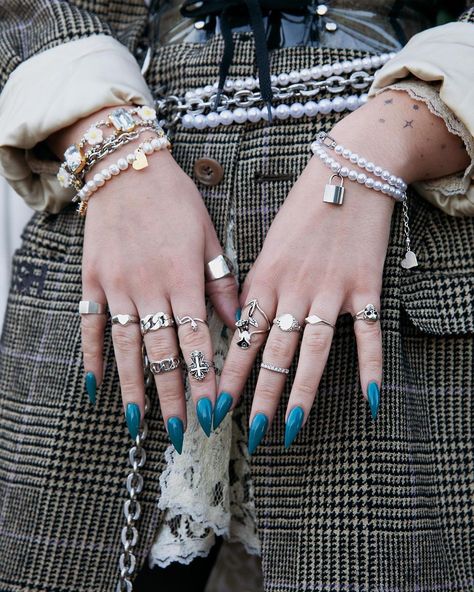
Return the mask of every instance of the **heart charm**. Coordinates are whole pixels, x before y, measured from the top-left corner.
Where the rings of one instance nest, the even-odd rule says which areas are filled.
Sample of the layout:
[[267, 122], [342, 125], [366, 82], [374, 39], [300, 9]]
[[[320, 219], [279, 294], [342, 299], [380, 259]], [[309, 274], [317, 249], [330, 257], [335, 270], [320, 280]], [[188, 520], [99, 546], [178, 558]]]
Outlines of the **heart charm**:
[[132, 165], [135, 170], [140, 170], [144, 168], [148, 167], [148, 161], [146, 156], [142, 150], [137, 150], [135, 154], [136, 157]]
[[410, 250], [408, 251], [407, 251], [404, 258], [401, 262], [401, 266], [405, 269], [410, 269], [410, 268], [418, 266], [418, 264], [416, 256], [414, 252]]

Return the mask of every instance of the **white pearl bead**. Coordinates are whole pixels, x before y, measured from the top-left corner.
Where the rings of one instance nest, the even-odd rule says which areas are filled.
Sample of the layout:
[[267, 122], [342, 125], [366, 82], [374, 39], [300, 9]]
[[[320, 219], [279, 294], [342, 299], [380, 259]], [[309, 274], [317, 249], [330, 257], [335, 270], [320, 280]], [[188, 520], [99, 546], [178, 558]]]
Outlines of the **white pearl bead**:
[[404, 181], [403, 179], [399, 178], [398, 177], [399, 181], [399, 186], [402, 191], [405, 191], [407, 189], [407, 185]]
[[367, 163], [367, 160], [363, 157], [359, 157], [357, 161], [358, 166], [362, 168], [366, 168], [365, 167]]
[[373, 188], [375, 182], [373, 178], [369, 177], [368, 177], [365, 182], [365, 186], [368, 188]]
[[336, 75], [341, 75], [343, 72], [343, 68], [341, 63], [337, 62], [333, 64], [332, 65], [333, 73]]
[[339, 172], [342, 177], [348, 177], [349, 173], [349, 168], [342, 166]]
[[221, 123], [221, 119], [219, 114], [215, 112], [211, 112], [206, 116], [206, 122], [208, 127], [213, 128], [217, 126]]
[[347, 108], [349, 111], [353, 111], [359, 107], [359, 99], [356, 95], [352, 95], [348, 97], [347, 96], [346, 101]]
[[366, 163], [365, 169], [369, 172], [374, 172], [375, 168], [375, 164], [372, 162], [370, 161]]
[[274, 75], [271, 75], [270, 80], [272, 85], [276, 85], [278, 81], [278, 76]]
[[153, 148], [150, 142], [145, 142], [143, 145], [143, 152], [147, 155], [149, 155], [153, 153]]
[[359, 173], [357, 176], [357, 182], [361, 184], [364, 184], [367, 179], [367, 175], [363, 173]]
[[236, 91], [239, 91], [244, 89], [244, 81], [240, 79], [238, 79], [234, 81], [234, 87]]
[[289, 74], [289, 81], [292, 83], [298, 83], [300, 80], [300, 73], [296, 71], [291, 71]]
[[397, 189], [395, 193], [395, 197], [399, 200], [401, 200], [403, 196], [403, 192]]
[[278, 119], [284, 120], [288, 118], [290, 114], [290, 108], [286, 105], [279, 105], [276, 109], [276, 115]]
[[313, 101], [309, 101], [304, 104], [304, 109], [305, 115], [306, 115], [310, 117], [315, 116], [318, 112], [318, 106], [316, 102]]
[[366, 93], [364, 93], [360, 95], [359, 100], [360, 104], [362, 105], [366, 103], [367, 103], [368, 99], [368, 94]]
[[375, 181], [374, 184], [374, 190], [379, 191], [380, 191], [382, 187], [382, 183], [379, 181]]
[[162, 143], [158, 138], [154, 138], [151, 142], [151, 143], [153, 150], [157, 151], [161, 149], [162, 145]]
[[380, 177], [382, 173], [383, 170], [382, 167], [378, 166], [376, 166], [373, 171], [376, 176]]
[[344, 73], [351, 73], [353, 68], [352, 63], [352, 62], [346, 60], [342, 62], [342, 68]]
[[247, 121], [247, 111], [241, 107], [237, 107], [233, 112], [233, 117], [235, 122], [241, 124], [239, 123], [243, 123]]
[[390, 58], [388, 53], [383, 53], [379, 56], [380, 58], [382, 63], [385, 64]]
[[337, 144], [334, 149], [335, 153], [341, 155], [343, 153], [344, 149], [343, 145]]
[[387, 170], [383, 170], [381, 174], [381, 178], [384, 180], [388, 180], [390, 177], [390, 172]]
[[195, 128], [200, 129], [204, 129], [207, 125], [206, 117], [201, 114], [199, 114], [194, 117], [194, 124]]
[[390, 175], [389, 179], [388, 180], [390, 185], [395, 186], [396, 186], [397, 182], [397, 177], [394, 175]]
[[362, 59], [362, 64], [365, 69], [370, 69], [372, 65], [371, 59], [370, 57], [366, 57]]
[[108, 168], [105, 168], [100, 171], [100, 172], [103, 177], [105, 180], [109, 180], [111, 178], [111, 174]]
[[331, 65], [325, 64], [327, 65], [323, 65], [321, 69], [322, 73], [323, 76], [328, 77], [333, 75], [333, 70]]
[[319, 111], [323, 114], [327, 114], [331, 112], [332, 108], [332, 105], [330, 100], [326, 99], [323, 99], [319, 101], [318, 106]]
[[195, 96], [199, 98], [202, 98], [204, 94], [204, 90], [202, 88], [198, 88], [193, 92], [195, 92]]
[[128, 163], [131, 164], [134, 162], [135, 158], [135, 154], [134, 153], [130, 153], [125, 156], [127, 157], [125, 157]]
[[354, 170], [349, 170], [348, 178], [352, 181], [356, 181], [357, 179], [357, 172]]
[[120, 170], [117, 164], [112, 164], [109, 166], [109, 170], [111, 174], [111, 175], [115, 176], [119, 174], [120, 172]]
[[309, 81], [311, 78], [311, 72], [309, 69], [305, 68], [300, 71], [300, 77], [302, 81]]
[[290, 106], [290, 113], [291, 117], [295, 118], [299, 118], [303, 116], [304, 114], [304, 108], [302, 104], [300, 103], [295, 103]]
[[386, 183], [382, 185], [382, 192], [386, 193], [390, 191], [390, 186]]
[[97, 190], [97, 186], [95, 182], [93, 180], [89, 180], [86, 184], [87, 189], [92, 192], [94, 192]]
[[212, 85], [206, 85], [204, 88], [204, 92], [206, 96], [211, 96], [209, 95], [213, 94], [214, 90]]
[[231, 111], [227, 109], [224, 110], [220, 112], [220, 117], [222, 124], [227, 125], [233, 123], [233, 115]]
[[187, 114], [182, 117], [182, 123], [183, 127], [188, 129], [194, 127], [194, 118], [192, 115], [188, 114]]
[[100, 187], [104, 185], [105, 184], [105, 180], [103, 176], [99, 173], [98, 173], [94, 175], [93, 180], [96, 183], [97, 187]]
[[357, 153], [352, 153], [349, 158], [350, 162], [354, 163], [355, 165], [358, 161], [358, 159], [359, 157]]
[[397, 54], [397, 52], [393, 52], [393, 51], [389, 53], [389, 59], [393, 59]]
[[289, 75], [285, 73], [281, 73], [283, 74], [278, 75], [278, 83], [283, 86], [284, 86], [288, 85], [289, 81]]
[[261, 114], [259, 109], [255, 107], [251, 107], [253, 108], [249, 108], [247, 112], [247, 116], [249, 121], [254, 123], [260, 121], [261, 117]]
[[319, 79], [322, 75], [322, 71], [321, 67], [318, 66], [316, 67], [311, 68], [311, 75], [314, 80]]
[[227, 79], [224, 85], [224, 88], [226, 91], [230, 91], [234, 89], [234, 84], [232, 80], [228, 79], [228, 81]]
[[379, 68], [380, 67], [382, 62], [379, 56], [373, 56], [369, 59], [371, 59], [372, 66], [375, 68]]
[[349, 149], [345, 148], [344, 147], [342, 154], [343, 157], [347, 159], [349, 159], [351, 157], [352, 153]]
[[346, 100], [341, 97], [335, 97], [332, 101], [332, 106], [334, 111], [337, 112], [341, 112], [345, 110], [346, 106]]
[[340, 171], [341, 167], [341, 166], [338, 162], [334, 161], [331, 164], [331, 170], [336, 173]]
[[352, 63], [353, 67], [353, 70], [360, 70], [362, 67], [362, 60], [359, 58], [355, 58]]
[[187, 91], [185, 94], [185, 99], [190, 100], [188, 99], [194, 98], [194, 95], [195, 97], [194, 91]]
[[[261, 114], [261, 118], [267, 121], [269, 120], [268, 115], [268, 108], [265, 106], [260, 110]], [[272, 118], [273, 120], [276, 116], [276, 110], [272, 105], [271, 110]]]
[[257, 81], [252, 77], [247, 77], [244, 82], [245, 88], [252, 90], [257, 87]]
[[117, 162], [117, 167], [118, 165], [119, 169], [123, 171], [128, 169], [129, 165], [129, 164], [125, 158], [120, 158]]
[[320, 151], [319, 145], [317, 141], [316, 140], [311, 143], [310, 148], [313, 153], [318, 154]]

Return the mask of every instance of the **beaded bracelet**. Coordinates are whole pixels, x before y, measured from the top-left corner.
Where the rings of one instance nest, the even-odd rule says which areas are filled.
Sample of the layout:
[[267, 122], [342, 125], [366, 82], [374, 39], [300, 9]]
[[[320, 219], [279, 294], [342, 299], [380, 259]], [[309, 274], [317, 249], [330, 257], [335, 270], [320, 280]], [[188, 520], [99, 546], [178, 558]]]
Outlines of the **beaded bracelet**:
[[80, 216], [86, 216], [88, 202], [91, 196], [102, 186], [113, 177], [128, 169], [131, 164], [134, 170], [141, 170], [149, 166], [147, 156], [166, 148], [170, 150], [171, 144], [166, 136], [159, 137], [149, 138], [140, 144], [133, 153], [129, 153], [124, 157], [119, 158], [116, 163], [110, 165], [94, 175], [92, 179], [88, 181], [84, 185], [73, 198], [72, 202], [80, 202], [77, 210]]

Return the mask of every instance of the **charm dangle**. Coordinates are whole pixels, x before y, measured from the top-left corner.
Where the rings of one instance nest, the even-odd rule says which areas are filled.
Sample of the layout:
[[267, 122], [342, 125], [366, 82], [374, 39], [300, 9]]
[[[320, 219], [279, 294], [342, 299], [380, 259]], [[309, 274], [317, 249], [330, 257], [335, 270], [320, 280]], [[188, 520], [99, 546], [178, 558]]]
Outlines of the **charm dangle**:
[[148, 160], [145, 154], [142, 150], [143, 149], [138, 149], [135, 153], [135, 159], [133, 162], [132, 167], [136, 170], [141, 170], [149, 166]]
[[[236, 345], [243, 349], [249, 349], [252, 335], [256, 334], [269, 332], [271, 328], [271, 324], [267, 316], [258, 303], [258, 299], [251, 299], [245, 306], [242, 311], [242, 314], [247, 308], [249, 309], [247, 318], [242, 318], [235, 323], [239, 333], [239, 338]], [[250, 326], [258, 328], [259, 324], [253, 315], [258, 311], [263, 317], [267, 328], [250, 331]]]
[[[344, 195], [343, 178], [339, 173], [336, 173], [331, 176], [327, 185], [326, 183], [323, 199], [324, 202], [339, 205], [343, 204]], [[339, 177], [341, 185], [333, 185], [332, 181], [334, 177]]]
[[404, 224], [404, 228], [406, 248], [406, 252], [404, 257], [401, 262], [401, 266], [405, 269], [409, 269], [418, 266], [418, 262], [415, 253], [411, 250], [410, 241], [410, 232], [408, 211], [407, 198], [402, 203], [403, 210]]

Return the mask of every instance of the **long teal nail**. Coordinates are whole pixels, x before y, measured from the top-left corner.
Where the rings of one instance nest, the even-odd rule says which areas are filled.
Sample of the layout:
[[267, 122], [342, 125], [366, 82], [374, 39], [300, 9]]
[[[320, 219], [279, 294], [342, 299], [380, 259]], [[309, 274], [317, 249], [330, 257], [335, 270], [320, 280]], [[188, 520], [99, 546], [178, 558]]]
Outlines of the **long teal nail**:
[[96, 400], [97, 383], [96, 378], [93, 372], [88, 372], [85, 377], [85, 385], [88, 395], [89, 399], [92, 404], [95, 404]]
[[233, 401], [232, 397], [228, 392], [223, 392], [218, 396], [214, 410], [213, 425], [214, 430], [219, 426], [230, 409], [232, 405]]
[[257, 413], [253, 419], [250, 429], [248, 449], [249, 450], [249, 454], [253, 454], [255, 450], [263, 438], [268, 428], [268, 419], [266, 415], [262, 413]]
[[140, 426], [140, 409], [137, 403], [128, 403], [126, 409], [126, 422], [132, 439], [135, 440], [138, 434]]
[[374, 420], [376, 419], [380, 400], [380, 394], [378, 384], [375, 382], [371, 382], [368, 386], [367, 395], [370, 408], [372, 416]]
[[210, 436], [212, 424], [212, 403], [210, 399], [206, 397], [203, 397], [197, 402], [196, 407], [196, 411], [199, 422], [203, 430], [208, 437]]
[[236, 309], [235, 316], [235, 320], [238, 321], [241, 319], [241, 308], [237, 308], [239, 309]]
[[285, 448], [289, 448], [295, 439], [302, 425], [304, 417], [304, 411], [302, 407], [298, 406], [293, 408], [288, 416], [285, 429]]
[[182, 453], [183, 442], [184, 432], [184, 427], [183, 423], [181, 419], [177, 417], [172, 417], [167, 420], [167, 425], [169, 437], [178, 454]]

